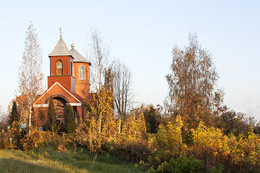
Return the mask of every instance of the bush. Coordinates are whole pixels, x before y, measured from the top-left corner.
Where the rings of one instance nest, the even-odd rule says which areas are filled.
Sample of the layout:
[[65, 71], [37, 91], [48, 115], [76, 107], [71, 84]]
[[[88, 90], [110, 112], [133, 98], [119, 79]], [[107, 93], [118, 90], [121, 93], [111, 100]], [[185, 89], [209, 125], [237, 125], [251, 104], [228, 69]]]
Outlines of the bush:
[[140, 141], [139, 143], [126, 143], [122, 145], [113, 144], [109, 144], [107, 145], [109, 150], [107, 151], [109, 152], [113, 155], [118, 157], [122, 160], [129, 162], [134, 162], [147, 161], [148, 156], [151, 154], [148, 148], [146, 143]]
[[76, 129], [76, 125], [74, 113], [72, 107], [70, 105], [66, 105], [65, 107], [64, 118], [64, 129], [66, 133], [75, 133]]
[[165, 162], [167, 162], [171, 159], [172, 155], [172, 154], [169, 150], [159, 149], [158, 150], [152, 153], [153, 154], [148, 157], [148, 161], [149, 165], [154, 166], [152, 167], [156, 169]]
[[159, 113], [157, 111], [153, 106], [154, 105], [149, 105], [144, 111], [144, 115], [146, 124], [147, 132], [149, 133], [153, 133], [153, 134], [157, 133], [159, 127], [160, 121], [161, 118]]
[[223, 164], [219, 164], [217, 167], [213, 167], [210, 169], [210, 173], [222, 173], [224, 171], [224, 167]]
[[11, 128], [7, 130], [7, 132], [2, 131], [1, 133], [0, 131], [0, 149], [12, 149], [10, 150], [18, 149], [22, 149], [21, 142], [22, 134], [22, 130], [20, 128], [19, 122], [15, 121], [14, 121], [10, 127]]
[[180, 156], [179, 158], [175, 159], [172, 158], [168, 163], [163, 166], [163, 168], [159, 167], [158, 169], [160, 169], [161, 168], [163, 172], [168, 173], [180, 173], [184, 172], [191, 173], [199, 173], [203, 171], [203, 161], [195, 159], [193, 156], [189, 158], [188, 158], [185, 156]]
[[61, 136], [56, 133], [52, 132], [44, 131], [40, 131], [37, 129], [32, 129], [31, 131], [31, 135], [27, 134], [25, 136], [22, 140], [23, 149], [27, 151], [30, 150], [34, 149], [38, 149], [50, 147], [55, 150], [57, 150], [62, 151], [67, 150], [68, 147], [72, 147], [72, 141], [74, 140], [72, 135], [68, 135], [64, 136], [64, 135]]
[[17, 106], [16, 102], [13, 102], [11, 113], [10, 120], [9, 121], [9, 125], [12, 126], [14, 121], [15, 121], [19, 122], [20, 120], [20, 114], [18, 113]]

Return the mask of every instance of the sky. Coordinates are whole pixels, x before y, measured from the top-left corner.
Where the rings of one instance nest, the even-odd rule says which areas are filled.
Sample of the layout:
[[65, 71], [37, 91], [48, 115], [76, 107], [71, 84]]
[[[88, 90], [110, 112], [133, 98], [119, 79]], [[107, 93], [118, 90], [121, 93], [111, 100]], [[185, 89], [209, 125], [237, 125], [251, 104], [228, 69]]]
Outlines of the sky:
[[260, 12], [260, 1], [222, 0], [215, 1], [203, 0], [176, 1], [172, 0], [141, 0], [81, 0], [46, 0], [42, 1], [34, 0], [18, 0], [6, 1], [0, 0], [0, 20], [1, 24], [0, 33], [0, 47], [1, 53], [0, 74], [1, 78], [0, 93], [0, 104], [4, 110], [15, 96], [18, 86], [18, 68], [21, 62], [24, 49], [25, 33], [31, 20], [36, 30], [43, 57], [43, 70], [44, 76], [49, 76], [49, 61], [48, 54], [52, 51], [59, 39], [59, 28], [62, 28], [63, 38], [69, 49], [73, 39], [76, 49], [85, 57], [91, 29], [95, 28], [101, 31], [103, 41], [110, 47], [110, 60], [119, 60], [130, 68], [132, 75], [133, 88], [136, 103], [162, 105], [168, 91], [168, 86], [165, 76], [169, 73], [172, 60], [172, 49], [176, 46], [182, 48], [188, 44], [189, 33], [196, 33], [201, 46], [209, 51], [219, 76], [217, 86], [225, 91], [224, 102], [229, 108], [260, 120], [260, 24], [259, 20]]

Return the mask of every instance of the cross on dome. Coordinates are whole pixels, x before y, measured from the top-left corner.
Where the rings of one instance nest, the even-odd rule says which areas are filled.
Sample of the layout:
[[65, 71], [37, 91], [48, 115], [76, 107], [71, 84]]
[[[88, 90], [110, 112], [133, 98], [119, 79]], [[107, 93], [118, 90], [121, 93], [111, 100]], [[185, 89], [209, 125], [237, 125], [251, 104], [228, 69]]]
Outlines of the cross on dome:
[[62, 28], [58, 29], [60, 30], [60, 38], [62, 38]]

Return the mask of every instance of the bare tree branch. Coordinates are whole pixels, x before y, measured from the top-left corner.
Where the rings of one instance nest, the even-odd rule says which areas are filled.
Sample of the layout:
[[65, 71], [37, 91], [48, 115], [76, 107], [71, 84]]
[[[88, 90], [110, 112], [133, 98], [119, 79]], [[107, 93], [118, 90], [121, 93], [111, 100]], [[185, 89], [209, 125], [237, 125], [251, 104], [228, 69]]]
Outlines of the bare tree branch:
[[132, 79], [131, 72], [127, 66], [119, 62], [115, 62], [113, 63], [114, 79], [114, 98], [115, 108], [118, 115], [122, 118], [126, 118], [126, 115], [130, 108], [133, 102], [133, 98], [134, 96], [132, 90]]
[[109, 47], [104, 44], [102, 40], [101, 33], [96, 29], [92, 31], [91, 36], [89, 42], [90, 46], [89, 44], [90, 49], [88, 49], [87, 54], [88, 58], [91, 60], [91, 64], [90, 77], [91, 89], [94, 93], [95, 92], [98, 90], [100, 90], [102, 84], [104, 84], [104, 77], [105, 69], [109, 66], [107, 60], [108, 62], [109, 51]]

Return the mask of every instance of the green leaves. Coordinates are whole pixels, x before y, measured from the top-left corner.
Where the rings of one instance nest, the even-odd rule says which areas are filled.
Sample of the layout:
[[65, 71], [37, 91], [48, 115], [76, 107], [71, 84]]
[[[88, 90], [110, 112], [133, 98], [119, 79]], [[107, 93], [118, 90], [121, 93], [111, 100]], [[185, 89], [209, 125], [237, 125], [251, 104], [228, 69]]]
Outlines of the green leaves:
[[67, 133], [75, 133], [76, 128], [76, 124], [75, 119], [74, 112], [71, 106], [72, 105], [67, 105], [65, 106], [64, 117], [64, 131]]
[[48, 109], [47, 121], [46, 126], [46, 130], [54, 132], [58, 131], [57, 130], [56, 115], [56, 114], [54, 106], [53, 99], [50, 99]]

